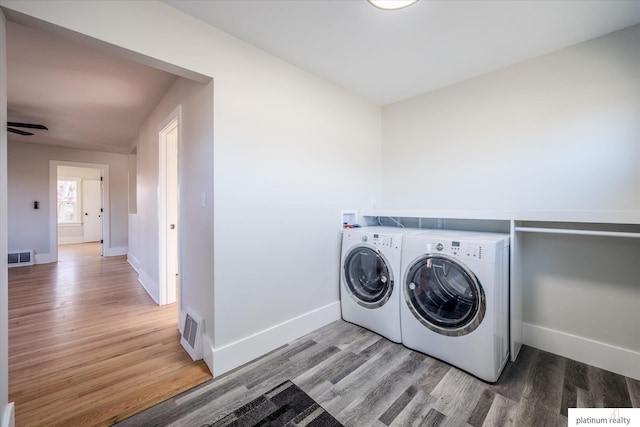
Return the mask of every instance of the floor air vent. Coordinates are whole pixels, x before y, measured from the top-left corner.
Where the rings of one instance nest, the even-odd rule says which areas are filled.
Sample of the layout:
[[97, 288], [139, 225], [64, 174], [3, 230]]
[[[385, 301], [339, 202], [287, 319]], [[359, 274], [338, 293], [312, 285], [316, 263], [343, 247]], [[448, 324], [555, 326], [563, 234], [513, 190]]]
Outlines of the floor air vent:
[[8, 267], [15, 267], [33, 265], [34, 251], [32, 250], [25, 251], [10, 251], [8, 254]]
[[200, 344], [202, 332], [202, 324], [203, 326], [202, 318], [194, 313], [189, 309], [187, 309], [181, 340], [181, 344], [189, 354], [193, 360], [198, 360], [202, 358], [200, 350]]

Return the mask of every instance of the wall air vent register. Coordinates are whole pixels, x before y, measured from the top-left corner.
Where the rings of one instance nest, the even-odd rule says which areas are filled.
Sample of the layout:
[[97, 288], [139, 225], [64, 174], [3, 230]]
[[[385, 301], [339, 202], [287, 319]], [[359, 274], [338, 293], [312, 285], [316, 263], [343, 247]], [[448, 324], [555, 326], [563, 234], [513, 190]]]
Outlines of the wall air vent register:
[[33, 265], [34, 251], [32, 250], [26, 250], [24, 251], [9, 251], [8, 256], [8, 267], [12, 267], [27, 266]]
[[187, 311], [183, 328], [181, 340], [181, 344], [194, 361], [202, 358], [201, 353], [201, 346], [200, 341], [201, 341], [203, 321], [201, 317], [193, 313], [191, 309], [187, 309]]

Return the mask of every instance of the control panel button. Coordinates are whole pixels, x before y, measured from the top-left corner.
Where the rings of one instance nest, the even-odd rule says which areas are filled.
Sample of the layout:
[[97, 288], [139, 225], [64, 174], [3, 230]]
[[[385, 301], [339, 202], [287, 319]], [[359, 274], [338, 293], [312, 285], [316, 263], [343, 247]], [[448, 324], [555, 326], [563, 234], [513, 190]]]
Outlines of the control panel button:
[[442, 251], [444, 248], [444, 244], [440, 242], [439, 241], [436, 245], [436, 249], [439, 251]]

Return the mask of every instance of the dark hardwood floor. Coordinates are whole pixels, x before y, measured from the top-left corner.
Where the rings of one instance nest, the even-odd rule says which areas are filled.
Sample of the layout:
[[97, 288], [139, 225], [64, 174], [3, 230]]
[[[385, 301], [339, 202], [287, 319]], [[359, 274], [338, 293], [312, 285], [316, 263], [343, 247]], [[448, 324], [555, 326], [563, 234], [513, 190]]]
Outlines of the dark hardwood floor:
[[567, 407], [640, 407], [640, 381], [635, 380], [529, 347], [524, 347], [515, 363], [508, 363], [498, 382], [489, 384], [445, 363], [391, 342], [369, 331], [343, 321], [337, 321], [225, 375], [218, 377], [121, 422], [117, 426], [153, 426], [198, 427], [213, 422], [286, 380], [291, 380], [346, 426], [546, 426], [567, 426]]

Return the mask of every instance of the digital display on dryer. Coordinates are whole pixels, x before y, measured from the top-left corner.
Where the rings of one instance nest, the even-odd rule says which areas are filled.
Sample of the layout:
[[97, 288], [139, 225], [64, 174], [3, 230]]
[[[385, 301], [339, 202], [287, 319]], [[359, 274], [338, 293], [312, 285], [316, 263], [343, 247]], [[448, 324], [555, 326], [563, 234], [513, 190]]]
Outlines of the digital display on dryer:
[[455, 248], [459, 248], [460, 246], [460, 242], [452, 241], [452, 247]]

